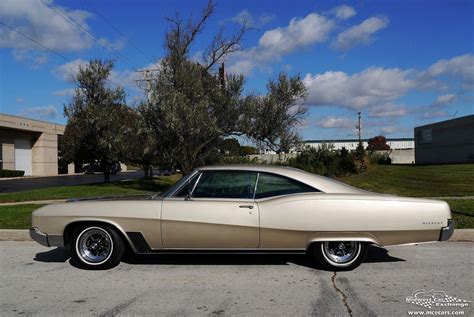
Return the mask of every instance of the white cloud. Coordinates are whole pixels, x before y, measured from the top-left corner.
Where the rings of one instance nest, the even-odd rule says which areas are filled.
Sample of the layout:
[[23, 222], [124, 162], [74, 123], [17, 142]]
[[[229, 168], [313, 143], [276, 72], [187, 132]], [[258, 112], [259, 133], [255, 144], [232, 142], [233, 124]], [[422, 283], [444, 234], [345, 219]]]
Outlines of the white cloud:
[[316, 125], [321, 128], [330, 128], [343, 129], [354, 128], [355, 124], [354, 121], [348, 118], [342, 117], [329, 116], [324, 118], [323, 118], [315, 122]]
[[389, 21], [388, 18], [382, 17], [371, 17], [362, 22], [361, 24], [353, 26], [339, 34], [336, 39], [333, 43], [333, 48], [344, 51], [349, 50], [356, 46], [362, 45], [366, 45], [370, 43], [374, 40], [373, 35], [380, 30], [388, 26]]
[[58, 113], [57, 109], [54, 106], [50, 105], [48, 106], [41, 106], [26, 108], [21, 111], [19, 115], [21, 116], [39, 118], [46, 118], [51, 119], [56, 118]]
[[254, 17], [246, 8], [238, 13], [233, 17], [230, 20], [236, 23], [247, 26], [248, 27], [255, 28], [259, 28], [269, 23], [274, 20], [275, 16], [275, 15], [267, 13], [263, 13], [258, 17]]
[[62, 80], [71, 83], [75, 82], [74, 81], [74, 79], [78, 73], [80, 67], [85, 67], [88, 63], [89, 62], [81, 59], [77, 59], [62, 65], [56, 68], [51, 71], [56, 77]]
[[348, 19], [355, 15], [356, 15], [356, 11], [351, 7], [346, 5], [343, 5], [339, 6], [334, 9], [335, 15], [338, 18], [343, 20]]
[[29, 65], [31, 68], [36, 69], [40, 68], [43, 65], [48, 61], [48, 56], [47, 54], [43, 52], [31, 51], [21, 49], [14, 49], [13, 51], [12, 49], [12, 54], [15, 60], [19, 62], [23, 62]]
[[288, 53], [293, 51], [298, 48], [305, 47], [320, 42], [324, 42], [334, 25], [334, 22], [321, 15], [314, 13], [312, 13], [301, 19], [293, 18], [287, 27], [276, 28], [265, 32], [259, 40], [259, 47], [278, 53]]
[[371, 67], [361, 72], [350, 75], [344, 72], [338, 71], [329, 71], [322, 74], [313, 75], [308, 74], [304, 77], [303, 81], [308, 89], [308, 96], [305, 104], [319, 106], [326, 105], [341, 106], [352, 109], [359, 109], [375, 105], [392, 101], [404, 95], [418, 84], [410, 78], [410, 71], [406, 71], [396, 68], [387, 69], [376, 67]]
[[435, 108], [432, 109], [428, 107], [426, 107], [424, 112], [421, 112], [419, 116], [419, 118], [425, 119], [444, 118], [448, 117], [450, 115], [449, 114], [446, 110], [442, 110]]
[[15, 101], [17, 102], [15, 103], [21, 104], [25, 102], [25, 99], [22, 97], [17, 97]]
[[[69, 62], [58, 67], [52, 70], [51, 73], [58, 78], [68, 83], [73, 83], [75, 78], [79, 72], [79, 68], [87, 66], [89, 62], [81, 59], [76, 59], [76, 60]], [[133, 70], [117, 70], [113, 69], [110, 74], [110, 84], [114, 86], [119, 85], [124, 87], [133, 89], [138, 90], [135, 82], [139, 75]], [[64, 90], [60, 90], [53, 93], [58, 96], [63, 96], [72, 94], [75, 91], [66, 89]], [[150, 64], [142, 69], [156, 69], [159, 65], [159, 61], [156, 63]]]
[[447, 107], [458, 99], [458, 96], [454, 94], [445, 94], [437, 97], [431, 104], [422, 106], [414, 107], [413, 112], [417, 114], [419, 117], [427, 119], [447, 117], [449, 114], [447, 110]]
[[457, 56], [447, 60], [443, 59], [438, 61], [429, 67], [424, 75], [430, 77], [436, 77], [445, 76], [457, 78], [463, 80], [463, 88], [467, 90], [474, 89], [474, 55], [470, 54], [466, 54], [464, 55]]
[[437, 97], [433, 104], [435, 106], [443, 106], [453, 102], [456, 100], [456, 95], [454, 94], [446, 94]]
[[[447, 60], [443, 60], [436, 62], [426, 70], [404, 70], [397, 68], [390, 68], [372, 67], [351, 75], [341, 71], [329, 71], [314, 75], [309, 73], [302, 79], [308, 90], [308, 96], [304, 103], [309, 106], [324, 106], [341, 107], [356, 110], [363, 110], [372, 118], [383, 118], [392, 119], [412, 114], [419, 117], [444, 117], [448, 115], [447, 107], [457, 101], [465, 99], [467, 95], [463, 91], [455, 93], [445, 93], [438, 96], [433, 102], [422, 105], [400, 105], [398, 99], [414, 91], [444, 91], [449, 87], [454, 91], [459, 91], [459, 84], [466, 85], [470, 78], [469, 66], [464, 63], [474, 57], [471, 55], [463, 55]], [[453, 68], [448, 68], [445, 63], [454, 64]], [[460, 63], [465, 65], [466, 69], [459, 68]]]
[[138, 74], [134, 71], [126, 70], [120, 71], [112, 70], [110, 76], [110, 81], [111, 81], [113, 85], [120, 85], [124, 87], [130, 88], [138, 90], [138, 88], [135, 82], [138, 78]]
[[397, 126], [393, 125], [388, 125], [390, 126], [384, 126], [380, 128], [380, 131], [384, 134], [390, 134], [392, 133], [400, 130]]
[[55, 91], [54, 90], [53, 95], [62, 97], [65, 96], [73, 96], [75, 92], [75, 89], [73, 88], [67, 88], [69, 89], [64, 89]]
[[405, 106], [393, 104], [391, 103], [386, 103], [388, 104], [377, 105], [370, 108], [369, 112], [369, 116], [372, 117], [376, 118], [393, 117], [401, 117], [405, 116], [408, 112]]
[[279, 60], [285, 55], [289, 54], [297, 50], [308, 47], [316, 43], [325, 42], [334, 25], [334, 21], [316, 13], [312, 13], [301, 19], [294, 18], [289, 22], [288, 26], [276, 28], [266, 31], [260, 38], [257, 46], [253, 47], [246, 51], [238, 52], [230, 57], [230, 61], [229, 72], [234, 73], [248, 74], [256, 67], [263, 67], [272, 61]]
[[[80, 51], [91, 47], [93, 41], [74, 26], [70, 24], [63, 18], [46, 7], [41, 0], [2, 0], [0, 3], [0, 20], [35, 40], [54, 50], [66, 52]], [[43, 48], [18, 34], [8, 28], [2, 27], [0, 30], [0, 48], [8, 48], [24, 50], [43, 50]], [[85, 29], [90, 30], [86, 20], [92, 15], [89, 12], [81, 10], [73, 10], [55, 6], [55, 9], [60, 11], [64, 15], [74, 20]], [[54, 5], [52, 1], [44, 1], [50, 6]]]

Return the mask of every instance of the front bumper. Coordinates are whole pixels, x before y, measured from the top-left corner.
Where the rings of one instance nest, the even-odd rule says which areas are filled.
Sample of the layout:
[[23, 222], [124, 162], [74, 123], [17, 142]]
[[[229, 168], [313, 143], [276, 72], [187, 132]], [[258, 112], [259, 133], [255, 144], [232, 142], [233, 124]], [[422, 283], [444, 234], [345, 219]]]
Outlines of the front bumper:
[[64, 244], [63, 237], [59, 235], [49, 235], [40, 231], [38, 228], [34, 227], [29, 229], [30, 235], [31, 238], [35, 241], [44, 246], [50, 247], [53, 246], [57, 246], [61, 247], [65, 245]]
[[446, 227], [441, 228], [441, 231], [439, 241], [445, 241], [449, 239], [450, 239], [453, 234], [455, 225], [455, 221], [451, 219], [448, 219], [448, 226]]

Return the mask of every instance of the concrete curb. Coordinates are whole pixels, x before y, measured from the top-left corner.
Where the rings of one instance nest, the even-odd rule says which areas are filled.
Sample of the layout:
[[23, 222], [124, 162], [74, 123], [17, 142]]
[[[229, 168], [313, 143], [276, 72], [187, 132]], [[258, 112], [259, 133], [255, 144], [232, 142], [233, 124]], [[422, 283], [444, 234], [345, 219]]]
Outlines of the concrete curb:
[[[33, 241], [29, 235], [29, 230], [6, 229], [2, 229], [0, 232], [0, 241]], [[454, 233], [449, 242], [474, 242], [474, 229], [455, 229]]]
[[[41, 176], [31, 176], [11, 177], [4, 177], [0, 178], [0, 182], [3, 181], [11, 180], [30, 179], [46, 178], [51, 177], [62, 177], [75, 176], [86, 175], [88, 174], [80, 173], [73, 173], [71, 174], [61, 174], [57, 175]], [[128, 170], [126, 171], [122, 171], [119, 173], [123, 174], [131, 172], [136, 172], [139, 170]], [[99, 173], [97, 174], [93, 174], [96, 175], [100, 175]]]
[[0, 230], [0, 241], [32, 241], [32, 240], [29, 234], [29, 230], [8, 229], [4, 229]]
[[30, 201], [12, 202], [0, 203], [0, 206], [22, 205], [37, 204], [49, 204], [66, 202], [68, 200], [66, 199], [58, 199], [54, 200], [44, 200]]

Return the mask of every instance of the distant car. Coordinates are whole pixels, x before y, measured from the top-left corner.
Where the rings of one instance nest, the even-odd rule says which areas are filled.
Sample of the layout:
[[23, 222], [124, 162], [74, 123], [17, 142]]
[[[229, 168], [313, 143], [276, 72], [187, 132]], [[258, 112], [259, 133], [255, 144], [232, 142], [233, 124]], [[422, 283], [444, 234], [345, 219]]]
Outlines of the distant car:
[[96, 201], [82, 201], [48, 205], [36, 210], [32, 216], [33, 227], [30, 231], [32, 238], [44, 246], [58, 246], [69, 245], [74, 261], [89, 269], [100, 269], [113, 267], [119, 263], [126, 248], [136, 253], [197, 252], [201, 251], [254, 252], [307, 252], [324, 266], [333, 270], [345, 270], [357, 267], [365, 258], [369, 243], [381, 246], [446, 240], [451, 237], [454, 227], [449, 206], [443, 201], [398, 197], [372, 193], [354, 188], [334, 180], [292, 168], [257, 165], [236, 165], [232, 166], [215, 166], [198, 168], [161, 196], [153, 196], [146, 200]]
[[159, 176], [170, 176], [176, 174], [176, 172], [174, 168], [170, 167], [160, 167], [156, 173]]
[[[95, 163], [89, 164], [91, 163], [87, 163], [83, 165], [82, 168], [84, 174], [92, 174], [102, 172], [99, 163]], [[121, 171], [121, 168], [120, 163], [115, 163], [114, 165], [113, 163], [111, 170], [111, 174], [116, 174]]]

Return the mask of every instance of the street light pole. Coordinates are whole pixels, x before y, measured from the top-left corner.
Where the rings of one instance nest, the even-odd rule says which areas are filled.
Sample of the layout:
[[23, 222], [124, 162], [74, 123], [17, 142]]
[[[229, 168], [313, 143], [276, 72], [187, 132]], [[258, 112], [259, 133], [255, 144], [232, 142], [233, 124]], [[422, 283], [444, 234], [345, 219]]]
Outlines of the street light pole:
[[358, 130], [358, 134], [359, 144], [361, 141], [361, 112], [358, 112], [358, 122], [356, 126], [356, 127]]

